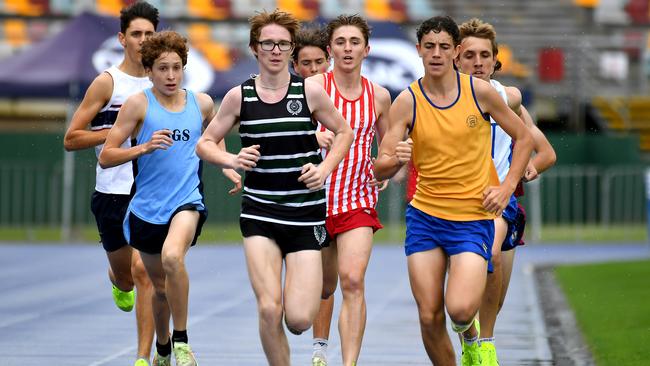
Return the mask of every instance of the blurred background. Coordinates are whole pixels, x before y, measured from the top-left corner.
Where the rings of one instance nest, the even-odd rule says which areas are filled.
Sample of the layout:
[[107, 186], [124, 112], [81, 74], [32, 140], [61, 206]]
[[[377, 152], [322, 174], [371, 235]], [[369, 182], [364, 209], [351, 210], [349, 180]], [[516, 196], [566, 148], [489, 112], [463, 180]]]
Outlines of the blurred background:
[[[360, 13], [372, 22], [371, 51], [362, 73], [388, 88], [394, 96], [423, 73], [415, 48], [415, 29], [420, 22], [434, 15], [451, 15], [459, 24], [475, 16], [496, 26], [500, 60], [505, 67], [494, 78], [521, 89], [525, 104], [559, 156], [555, 167], [527, 186], [523, 201], [529, 212], [528, 241], [647, 240], [647, 208], [645, 172], [650, 156], [650, 97], [647, 90], [650, 71], [650, 0], [481, 0], [350, 0], [150, 0], [161, 11], [162, 23], [159, 29], [171, 28], [188, 37], [192, 50], [186, 72], [186, 88], [209, 93], [218, 104], [226, 90], [244, 81], [257, 67], [248, 49], [248, 17], [258, 10], [279, 8], [291, 12], [304, 22], [322, 23], [342, 13]], [[99, 72], [121, 60], [122, 52], [117, 40], [119, 10], [133, 1], [121, 0], [0, 0], [0, 240], [96, 241], [98, 237], [89, 204], [94, 185], [95, 158], [93, 151], [65, 153], [61, 144], [67, 123], [90, 82]], [[237, 226], [240, 198], [227, 196], [228, 187], [217, 168], [204, 169], [204, 185], [209, 212], [207, 241], [240, 240]], [[380, 196], [379, 214], [386, 227], [377, 240], [398, 241], [403, 237], [404, 186], [395, 182]], [[239, 139], [235, 133], [226, 141], [231, 151], [239, 149]]]

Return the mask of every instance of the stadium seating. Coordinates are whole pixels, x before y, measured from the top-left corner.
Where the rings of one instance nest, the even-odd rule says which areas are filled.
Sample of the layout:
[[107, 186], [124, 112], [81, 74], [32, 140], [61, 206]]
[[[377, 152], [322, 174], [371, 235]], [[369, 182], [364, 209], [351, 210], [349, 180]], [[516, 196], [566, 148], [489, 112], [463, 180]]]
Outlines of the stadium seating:
[[640, 149], [645, 152], [650, 152], [650, 96], [632, 96], [630, 97], [596, 97], [592, 99], [592, 104], [596, 109], [602, 119], [606, 121], [608, 128], [612, 131], [618, 133], [632, 133], [639, 134], [640, 140]]

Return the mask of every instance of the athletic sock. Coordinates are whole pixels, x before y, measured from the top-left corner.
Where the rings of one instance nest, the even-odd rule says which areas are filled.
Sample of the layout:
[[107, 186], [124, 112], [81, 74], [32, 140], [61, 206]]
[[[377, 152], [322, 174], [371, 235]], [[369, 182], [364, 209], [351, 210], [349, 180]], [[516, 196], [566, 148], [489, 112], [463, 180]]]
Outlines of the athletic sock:
[[323, 338], [314, 338], [313, 341], [313, 350], [316, 351], [320, 351], [324, 353], [327, 351], [328, 344], [328, 340]]
[[463, 335], [463, 341], [468, 345], [472, 345], [478, 341], [479, 337], [478, 335], [474, 336], [475, 337], [469, 338], [469, 339], [464, 336], [466, 335]]
[[487, 338], [481, 338], [479, 339], [479, 343], [494, 343], [495, 339], [494, 337], [489, 337]]
[[180, 331], [175, 329], [174, 328], [172, 338], [172, 342], [176, 343], [179, 342], [184, 343], [188, 343], [188, 340], [187, 331], [185, 330]]
[[171, 354], [171, 342], [168, 340], [167, 344], [163, 345], [161, 345], [156, 339], [156, 347], [157, 353], [161, 356], [165, 357]]

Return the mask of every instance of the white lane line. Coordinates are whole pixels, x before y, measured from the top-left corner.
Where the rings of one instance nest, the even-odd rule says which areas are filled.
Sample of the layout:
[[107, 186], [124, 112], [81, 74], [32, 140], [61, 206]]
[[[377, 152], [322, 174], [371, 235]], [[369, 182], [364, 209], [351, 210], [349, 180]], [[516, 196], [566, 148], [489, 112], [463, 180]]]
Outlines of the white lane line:
[[[215, 315], [233, 308], [247, 301], [254, 299], [250, 291], [243, 291], [236, 297], [232, 297], [228, 300], [220, 303], [212, 310], [197, 316], [192, 316], [188, 322], [188, 327], [199, 323]], [[88, 366], [97, 366], [104, 365], [111, 361], [136, 350], [136, 346], [129, 346], [109, 356], [92, 363]]]

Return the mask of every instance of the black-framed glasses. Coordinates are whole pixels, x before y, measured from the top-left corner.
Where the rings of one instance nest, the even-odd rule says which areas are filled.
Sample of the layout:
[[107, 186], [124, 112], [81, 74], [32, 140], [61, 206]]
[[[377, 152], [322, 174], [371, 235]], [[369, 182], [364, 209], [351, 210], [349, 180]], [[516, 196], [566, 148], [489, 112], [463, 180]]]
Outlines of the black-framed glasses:
[[270, 40], [266, 40], [262, 41], [258, 41], [258, 43], [263, 51], [270, 51], [274, 50], [276, 46], [277, 46], [280, 51], [285, 51], [283, 52], [290, 51], [293, 47], [293, 43], [288, 41], [284, 41], [276, 42]]

